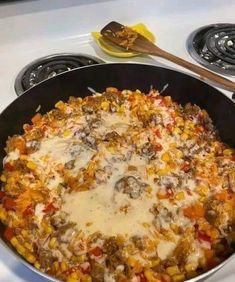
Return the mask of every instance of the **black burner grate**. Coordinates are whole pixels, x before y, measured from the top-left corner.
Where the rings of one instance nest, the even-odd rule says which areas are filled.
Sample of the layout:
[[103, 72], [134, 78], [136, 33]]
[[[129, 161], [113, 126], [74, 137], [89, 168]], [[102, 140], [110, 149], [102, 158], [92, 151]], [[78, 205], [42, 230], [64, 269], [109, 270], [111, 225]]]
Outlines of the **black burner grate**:
[[217, 72], [227, 75], [235, 76], [235, 24], [216, 24], [203, 27], [199, 29], [192, 33], [188, 39], [187, 43], [187, 47], [190, 54], [196, 61], [210, 69]]
[[31, 63], [24, 68], [19, 74], [16, 79], [15, 84], [15, 90], [17, 95], [21, 95], [25, 91], [41, 82], [45, 80], [53, 77], [64, 72], [70, 71], [70, 70], [85, 66], [97, 64], [104, 62], [98, 58], [81, 54], [56, 54], [45, 57], [41, 58]]

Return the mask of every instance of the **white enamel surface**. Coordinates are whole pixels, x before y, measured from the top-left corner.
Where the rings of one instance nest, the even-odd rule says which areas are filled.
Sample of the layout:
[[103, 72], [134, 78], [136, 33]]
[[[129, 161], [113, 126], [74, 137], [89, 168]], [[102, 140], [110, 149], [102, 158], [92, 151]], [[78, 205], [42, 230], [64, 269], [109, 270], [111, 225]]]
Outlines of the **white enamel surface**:
[[[101, 52], [95, 45], [89, 35], [90, 31], [97, 31], [108, 22], [114, 19], [125, 24], [145, 23], [157, 37], [157, 44], [162, 48], [192, 62], [196, 63], [188, 54], [185, 47], [186, 39], [191, 32], [200, 26], [220, 22], [234, 22], [235, 0], [190, 0], [112, 0], [59, 0], [55, 1], [41, 0], [34, 1], [15, 1], [8, 3], [1, 2], [0, 7], [0, 112], [17, 97], [14, 91], [14, 80], [20, 70], [27, 64], [39, 57], [60, 52], [76, 52], [94, 55], [108, 62], [125, 62], [126, 60], [113, 58]], [[0, 245], [0, 282], [29, 282], [33, 281], [42, 282], [48, 281], [35, 274], [20, 263]], [[231, 260], [224, 268], [207, 280], [207, 282], [235, 282], [235, 261]], [[137, 57], [129, 61], [168, 66], [181, 69], [161, 59], [154, 59], [150, 57]], [[230, 97], [231, 93], [223, 92]]]

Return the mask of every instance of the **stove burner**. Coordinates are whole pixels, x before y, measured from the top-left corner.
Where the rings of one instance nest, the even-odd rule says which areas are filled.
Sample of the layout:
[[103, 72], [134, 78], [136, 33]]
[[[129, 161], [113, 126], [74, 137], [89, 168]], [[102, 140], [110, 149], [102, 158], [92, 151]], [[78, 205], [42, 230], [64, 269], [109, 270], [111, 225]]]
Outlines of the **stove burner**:
[[84, 66], [96, 64], [105, 63], [99, 59], [94, 57], [81, 54], [55, 54], [53, 55], [47, 56], [34, 61], [21, 70], [16, 79], [15, 84], [15, 89], [17, 96], [21, 95], [25, 91], [41, 82], [42, 81], [53, 77], [64, 72]]
[[197, 62], [214, 71], [226, 75], [235, 76], [235, 24], [214, 24], [199, 28], [190, 35], [187, 41], [187, 48], [189, 53]]

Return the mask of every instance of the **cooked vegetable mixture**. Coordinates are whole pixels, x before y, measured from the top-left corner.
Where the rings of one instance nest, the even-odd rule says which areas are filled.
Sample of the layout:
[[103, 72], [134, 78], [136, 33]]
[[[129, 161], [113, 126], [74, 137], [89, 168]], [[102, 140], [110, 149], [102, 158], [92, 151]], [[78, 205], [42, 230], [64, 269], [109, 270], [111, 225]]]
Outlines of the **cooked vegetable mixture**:
[[32, 119], [32, 124], [24, 124], [24, 135], [16, 135], [8, 139], [1, 178], [0, 205], [0, 219], [6, 226], [4, 236], [25, 259], [43, 272], [67, 282], [85, 281], [126, 282], [180, 282], [200, 274], [215, 266], [228, 257], [233, 251], [235, 236], [235, 151], [221, 142], [206, 111], [195, 105], [188, 104], [182, 106], [173, 101], [169, 96], [162, 97], [156, 90], [152, 90], [146, 95], [138, 90], [134, 91], [126, 90], [121, 91], [110, 86], [103, 94], [97, 93], [84, 99], [71, 97], [67, 103], [59, 101], [53, 110], [44, 115], [37, 113]]

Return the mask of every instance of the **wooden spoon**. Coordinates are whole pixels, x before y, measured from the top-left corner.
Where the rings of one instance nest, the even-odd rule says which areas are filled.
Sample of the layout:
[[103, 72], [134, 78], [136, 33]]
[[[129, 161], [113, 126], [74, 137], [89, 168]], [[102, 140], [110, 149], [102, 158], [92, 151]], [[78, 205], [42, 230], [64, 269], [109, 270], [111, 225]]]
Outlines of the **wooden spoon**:
[[223, 86], [227, 90], [235, 92], [235, 83], [203, 68], [193, 64], [185, 60], [167, 52], [161, 49], [153, 43], [140, 34], [128, 27], [124, 26], [118, 22], [112, 21], [104, 27], [101, 31], [102, 36], [107, 39], [113, 43], [125, 49], [140, 53], [153, 55], [161, 57], [168, 60], [189, 70], [200, 75], [202, 78], [206, 78], [215, 83], [219, 86]]

